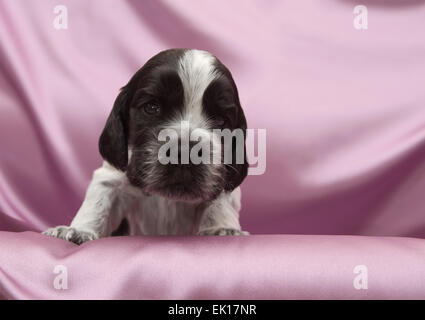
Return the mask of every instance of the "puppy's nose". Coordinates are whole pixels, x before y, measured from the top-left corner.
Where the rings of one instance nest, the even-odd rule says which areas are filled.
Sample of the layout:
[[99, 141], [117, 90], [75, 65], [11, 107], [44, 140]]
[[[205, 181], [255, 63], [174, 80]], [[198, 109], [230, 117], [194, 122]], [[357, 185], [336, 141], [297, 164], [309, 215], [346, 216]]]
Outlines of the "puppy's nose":
[[[179, 139], [178, 150], [178, 154], [179, 164], [189, 164], [191, 163], [190, 158], [192, 148], [199, 142], [193, 141], [183, 142], [183, 144], [181, 139]], [[198, 152], [198, 156], [202, 158], [202, 147]]]

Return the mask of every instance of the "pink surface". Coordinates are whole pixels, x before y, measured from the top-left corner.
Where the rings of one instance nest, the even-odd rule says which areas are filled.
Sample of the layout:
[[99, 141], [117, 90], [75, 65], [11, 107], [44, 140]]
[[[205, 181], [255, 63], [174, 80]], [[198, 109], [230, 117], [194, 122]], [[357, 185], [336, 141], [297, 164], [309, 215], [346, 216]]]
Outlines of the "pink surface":
[[[236, 299], [412, 299], [425, 298], [425, 281], [417, 281], [425, 278], [425, 242], [419, 239], [407, 238], [377, 237], [277, 235], [258, 235], [250, 237], [236, 237], [230, 240], [224, 237], [148, 237], [104, 238], [78, 246], [58, 239], [49, 239], [33, 232], [17, 233], [3, 232], [1, 242], [9, 244], [0, 253], [0, 261], [11, 261], [2, 266], [0, 274], [1, 289], [8, 298], [33, 299]], [[368, 290], [356, 290], [352, 284], [356, 275], [353, 271], [356, 265], [365, 265], [368, 269]], [[56, 265], [66, 265], [68, 274], [68, 290], [58, 290], [52, 285], [57, 274], [53, 272]]]
[[[250, 128], [267, 128], [267, 172], [261, 176], [250, 176], [243, 184], [242, 226], [252, 233], [284, 233], [377, 236], [392, 236], [397, 238], [286, 236], [255, 236], [248, 239], [142, 238], [104, 239], [77, 248], [71, 244], [31, 233], [0, 233], [0, 295], [7, 297], [60, 297], [45, 286], [53, 264], [66, 261], [73, 270], [73, 282], [87, 287], [75, 287], [63, 295], [76, 298], [91, 297], [175, 297], [254, 297], [425, 297], [423, 269], [424, 240], [405, 239], [400, 236], [425, 238], [425, 18], [425, 1], [368, 0], [361, 2], [369, 8], [369, 29], [360, 31], [353, 28], [353, 11], [356, 1], [235, 1], [218, 4], [214, 1], [61, 1], [68, 9], [69, 29], [60, 31], [53, 28], [53, 9], [57, 1], [32, 1], [0, 0], [0, 231], [43, 230], [51, 226], [69, 223], [80, 205], [93, 170], [102, 163], [97, 148], [97, 140], [118, 90], [145, 61], [160, 50], [172, 47], [187, 47], [209, 50], [217, 56], [232, 70]], [[392, 279], [406, 289], [396, 290], [392, 281], [380, 281], [376, 291], [356, 292], [342, 277], [352, 277], [352, 265], [363, 257], [370, 259], [368, 267], [381, 272], [376, 279]], [[165, 278], [157, 266], [168, 260], [180, 268], [179, 276]], [[215, 282], [220, 266], [207, 264], [221, 255], [229, 273], [222, 282]], [[160, 283], [155, 289], [145, 282], [144, 269]], [[203, 283], [197, 261], [212, 274]], [[132, 279], [143, 282], [145, 289], [135, 287], [125, 291]], [[109, 285], [100, 279], [113, 274], [114, 281]], [[238, 257], [248, 265], [231, 264]], [[166, 254], [172, 247], [180, 248], [173, 255]], [[331, 266], [337, 271], [334, 275], [325, 272]], [[256, 270], [248, 280], [249, 265]], [[330, 264], [329, 257], [338, 257], [335, 264]], [[310, 273], [323, 275], [316, 281]], [[100, 273], [98, 280], [93, 274], [93, 269]], [[412, 268], [406, 274], [404, 263]], [[190, 278], [192, 268], [197, 276]], [[205, 290], [214, 281], [216, 286]]]

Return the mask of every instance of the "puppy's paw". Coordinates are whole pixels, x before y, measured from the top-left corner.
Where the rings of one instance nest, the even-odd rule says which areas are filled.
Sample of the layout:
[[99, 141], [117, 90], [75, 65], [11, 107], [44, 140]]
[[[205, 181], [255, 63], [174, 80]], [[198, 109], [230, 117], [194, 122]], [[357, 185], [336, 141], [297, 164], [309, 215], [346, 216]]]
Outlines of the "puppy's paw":
[[66, 226], [56, 226], [58, 227], [51, 228], [41, 233], [43, 234], [72, 242], [79, 245], [83, 243], [88, 241], [97, 239], [98, 237], [97, 235], [91, 232], [83, 231], [78, 230], [74, 228]]
[[227, 236], [232, 235], [236, 236], [237, 235], [249, 235], [249, 232], [243, 231], [238, 229], [228, 228], [213, 228], [209, 229], [203, 230], [197, 233], [202, 236], [210, 235]]

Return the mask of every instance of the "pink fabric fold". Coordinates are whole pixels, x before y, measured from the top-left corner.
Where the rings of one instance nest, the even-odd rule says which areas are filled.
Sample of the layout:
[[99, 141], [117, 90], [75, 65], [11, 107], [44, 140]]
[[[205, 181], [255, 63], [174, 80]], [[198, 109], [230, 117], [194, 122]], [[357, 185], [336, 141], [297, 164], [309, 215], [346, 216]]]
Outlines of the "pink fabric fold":
[[[0, 232], [0, 241], [3, 245], [0, 254], [0, 293], [4, 298], [35, 299], [366, 299], [425, 299], [425, 242], [421, 239], [385, 237], [280, 235], [258, 235], [247, 237], [128, 237], [100, 239], [77, 246], [65, 241], [30, 232], [18, 233]], [[68, 281], [66, 290], [55, 289], [54, 282], [59, 273], [53, 273], [57, 265], [66, 266]], [[353, 283], [358, 274], [353, 272], [357, 266], [365, 266], [367, 273], [367, 289], [356, 289]]]

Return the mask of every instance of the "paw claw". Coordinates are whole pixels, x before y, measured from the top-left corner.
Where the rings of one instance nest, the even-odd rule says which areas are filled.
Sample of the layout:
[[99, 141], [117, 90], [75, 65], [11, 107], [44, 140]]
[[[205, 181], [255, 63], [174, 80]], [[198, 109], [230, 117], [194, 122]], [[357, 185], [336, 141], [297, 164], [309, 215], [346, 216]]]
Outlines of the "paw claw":
[[214, 228], [212, 229], [203, 230], [199, 232], [198, 231], [198, 235], [210, 235], [227, 236], [232, 235], [236, 236], [243, 235], [249, 235], [249, 232], [243, 231], [238, 229], [226, 228]]
[[92, 232], [82, 231], [78, 230], [72, 227], [64, 226], [59, 226], [45, 230], [42, 234], [54, 237], [78, 244], [78, 245], [88, 241], [97, 239], [99, 237]]

